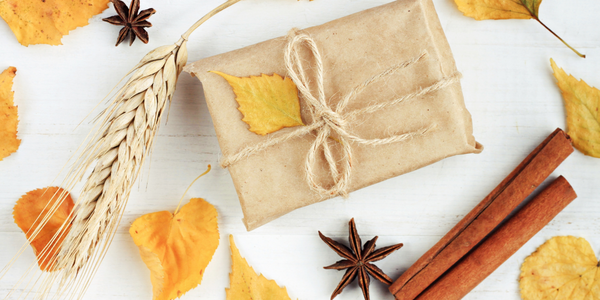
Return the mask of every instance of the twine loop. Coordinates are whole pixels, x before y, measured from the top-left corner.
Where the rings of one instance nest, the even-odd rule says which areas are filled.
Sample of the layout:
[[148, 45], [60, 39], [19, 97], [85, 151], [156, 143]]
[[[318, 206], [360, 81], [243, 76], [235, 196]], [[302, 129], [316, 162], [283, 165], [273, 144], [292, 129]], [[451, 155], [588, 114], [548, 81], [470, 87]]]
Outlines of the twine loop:
[[[308, 108], [308, 116], [312, 123], [301, 127], [297, 127], [289, 132], [278, 135], [259, 144], [246, 146], [234, 155], [225, 155], [220, 165], [225, 168], [256, 153], [263, 151], [270, 147], [288, 140], [310, 134], [315, 134], [316, 138], [312, 143], [305, 161], [305, 177], [311, 190], [325, 197], [340, 196], [347, 197], [353, 166], [353, 158], [352, 143], [371, 146], [376, 146], [399, 142], [418, 136], [422, 136], [434, 128], [435, 124], [412, 132], [394, 135], [385, 138], [365, 139], [355, 135], [348, 131], [348, 125], [350, 121], [358, 116], [379, 111], [390, 106], [396, 105], [404, 101], [436, 91], [459, 81], [459, 74], [444, 78], [431, 85], [391, 101], [376, 104], [347, 113], [343, 113], [348, 104], [370, 85], [398, 71], [418, 62], [428, 55], [424, 50], [419, 56], [392, 67], [370, 78], [353, 89], [339, 101], [335, 107], [331, 107], [325, 95], [324, 84], [324, 71], [322, 58], [316, 43], [309, 35], [292, 30], [288, 36], [288, 42], [285, 48], [284, 57], [287, 74], [297, 86], [300, 95]], [[333, 181], [333, 186], [327, 187], [318, 181], [315, 171], [318, 153], [323, 153], [329, 173]], [[304, 45], [310, 50], [314, 59], [314, 66], [305, 68], [299, 52]], [[341, 149], [336, 160], [332, 149], [331, 143], [337, 143]], [[310, 79], [314, 79], [315, 91], [311, 90]], [[309, 77], [306, 68], [314, 72], [313, 76]]]

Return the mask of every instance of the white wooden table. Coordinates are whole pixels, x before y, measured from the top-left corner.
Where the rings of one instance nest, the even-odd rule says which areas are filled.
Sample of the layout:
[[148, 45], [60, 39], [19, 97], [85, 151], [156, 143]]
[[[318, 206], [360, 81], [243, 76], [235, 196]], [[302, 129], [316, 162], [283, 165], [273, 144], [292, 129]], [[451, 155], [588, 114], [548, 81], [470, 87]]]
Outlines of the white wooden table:
[[[246, 232], [241, 220], [242, 214], [228, 170], [216, 168], [193, 186], [187, 197], [203, 197], [216, 206], [219, 213], [220, 244], [200, 286], [186, 294], [182, 299], [225, 299], [225, 288], [229, 286], [230, 257], [227, 236], [233, 234], [242, 254], [257, 271], [287, 287], [292, 299], [328, 299], [343, 273], [321, 268], [339, 259], [319, 238], [317, 229], [338, 240], [346, 240], [348, 220], [354, 216], [363, 241], [379, 234], [379, 247], [403, 241], [405, 247], [377, 264], [395, 279], [481, 200], [540, 142], [557, 127], [566, 128], [561, 95], [552, 76], [549, 59], [554, 58], [558, 65], [593, 86], [600, 87], [600, 20], [597, 16], [600, 2], [593, 0], [566, 1], [545, 0], [540, 9], [541, 20], [589, 58], [579, 58], [533, 20], [478, 21], [462, 16], [452, 0], [433, 0], [463, 77], [462, 83], [466, 104], [473, 117], [475, 137], [486, 147], [482, 154], [453, 157], [422, 169], [355, 192], [347, 200], [333, 199], [295, 211], [252, 232]], [[89, 26], [72, 31], [58, 47], [43, 45], [23, 47], [16, 40], [6, 24], [0, 20], [0, 70], [15, 65], [18, 71], [14, 86], [20, 116], [19, 133], [22, 143], [18, 152], [0, 162], [0, 266], [5, 265], [26, 239], [12, 219], [12, 208], [19, 197], [28, 191], [49, 185], [92, 126], [87, 121], [76, 127], [113, 86], [146, 52], [160, 45], [173, 43], [193, 22], [222, 1], [218, 0], [142, 0], [142, 8], [153, 7], [159, 12], [151, 18], [150, 43], [114, 46], [119, 28], [102, 22], [101, 18], [114, 15], [112, 8], [91, 19]], [[181, 77], [168, 121], [159, 131], [153, 154], [132, 194], [118, 233], [85, 299], [152, 299], [149, 275], [127, 230], [132, 221], [143, 214], [163, 210], [174, 210], [185, 188], [210, 164], [217, 167], [220, 153], [212, 123], [197, 80], [184, 73]], [[385, 3], [390, 0], [317, 0], [312, 2], [288, 0], [245, 0], [212, 19], [193, 35], [189, 44], [190, 62], [286, 34], [291, 27], [308, 27]], [[519, 299], [517, 278], [522, 260], [549, 238], [556, 235], [572, 235], [586, 237], [596, 251], [600, 250], [600, 160], [575, 152], [550, 178], [564, 174], [580, 196], [518, 252], [468, 295], [466, 299]], [[4, 296], [34, 259], [33, 252], [28, 249], [12, 271], [0, 281], [0, 298]], [[372, 299], [394, 299], [382, 283], [371, 281]], [[363, 299], [360, 290], [354, 283], [335, 299]]]

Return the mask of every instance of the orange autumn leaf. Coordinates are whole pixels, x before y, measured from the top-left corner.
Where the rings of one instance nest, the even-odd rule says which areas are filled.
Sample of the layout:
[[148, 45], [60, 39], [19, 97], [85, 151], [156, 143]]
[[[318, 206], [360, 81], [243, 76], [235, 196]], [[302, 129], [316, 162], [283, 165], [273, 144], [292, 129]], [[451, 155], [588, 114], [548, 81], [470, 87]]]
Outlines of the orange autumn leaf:
[[14, 92], [12, 92], [13, 79], [16, 75], [17, 68], [13, 67], [10, 67], [0, 74], [0, 161], [11, 154], [17, 151], [21, 141], [17, 137], [18, 115], [18, 108], [14, 104], [13, 100]]
[[153, 300], [169, 300], [177, 298], [193, 288], [200, 284], [205, 270], [219, 244], [219, 236], [217, 220], [217, 212], [214, 206], [200, 198], [192, 198], [189, 203], [183, 206], [180, 211], [173, 214], [167, 211], [156, 212], [144, 215], [135, 220], [129, 231], [139, 249], [142, 259], [151, 272], [151, 280], [153, 287]]
[[72, 30], [83, 26], [88, 25], [88, 21], [91, 17], [100, 13], [108, 7], [108, 0], [9, 0], [0, 0], [0, 16], [6, 21], [20, 43], [25, 46], [32, 44], [39, 44], [60, 45], [62, 36], [66, 35]]
[[[36, 255], [41, 270], [46, 271], [53, 271], [52, 263], [57, 255], [63, 241], [70, 229], [71, 225], [67, 225], [66, 229], [62, 230], [60, 237], [54, 239], [55, 235], [59, 230], [73, 209], [74, 204], [69, 192], [59, 187], [49, 187], [38, 189], [28, 192], [20, 198], [14, 208], [13, 213], [14, 221], [26, 235]], [[54, 210], [54, 212], [36, 236], [32, 237], [43, 218]]]
[[234, 242], [233, 236], [231, 234], [229, 237], [230, 242], [232, 265], [232, 269], [230, 275], [230, 288], [226, 288], [226, 300], [251, 300], [255, 299], [268, 300], [291, 300], [285, 287], [281, 287], [273, 280], [269, 280], [262, 275], [259, 276], [241, 255]]
[[600, 158], [600, 90], [590, 86], [584, 81], [567, 74], [563, 69], [558, 67], [551, 58], [551, 66], [564, 100], [567, 118], [567, 127], [569, 135], [575, 148], [587, 155]]
[[262, 135], [274, 132], [283, 128], [304, 125], [300, 112], [300, 107], [297, 88], [293, 81], [287, 77], [284, 78], [277, 74], [245, 77], [237, 77], [216, 71], [210, 71], [223, 77], [232, 87], [239, 105], [239, 110], [244, 116], [243, 121], [250, 126], [249, 131]]

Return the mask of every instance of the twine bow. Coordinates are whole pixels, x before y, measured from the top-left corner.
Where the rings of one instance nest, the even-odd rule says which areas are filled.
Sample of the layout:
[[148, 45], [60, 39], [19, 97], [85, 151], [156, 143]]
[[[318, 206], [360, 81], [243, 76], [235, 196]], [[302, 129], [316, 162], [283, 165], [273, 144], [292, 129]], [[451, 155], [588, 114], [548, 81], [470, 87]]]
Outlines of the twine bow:
[[[225, 168], [241, 160], [282, 142], [316, 132], [316, 138], [309, 149], [305, 163], [305, 173], [310, 189], [322, 195], [330, 197], [340, 195], [347, 198], [350, 179], [352, 173], [353, 157], [351, 143], [373, 146], [383, 145], [403, 141], [418, 136], [422, 136], [435, 127], [435, 124], [407, 133], [389, 136], [385, 138], [365, 139], [355, 135], [347, 130], [349, 122], [358, 116], [368, 113], [373, 113], [407, 100], [421, 96], [446, 87], [459, 81], [459, 74], [444, 78], [431, 85], [399, 98], [345, 113], [344, 108], [370, 85], [398, 71], [418, 62], [427, 56], [427, 51], [422, 52], [419, 56], [392, 67], [370, 78], [354, 88], [339, 101], [335, 108], [330, 106], [325, 95], [323, 62], [318, 48], [315, 41], [306, 34], [293, 31], [288, 35], [289, 41], [285, 49], [284, 58], [288, 75], [296, 85], [301, 96], [306, 102], [312, 123], [295, 129], [258, 144], [245, 147], [234, 155], [224, 157], [220, 165]], [[330, 187], [326, 187], [317, 181], [314, 169], [318, 152], [321, 147], [334, 184]], [[315, 61], [314, 69], [316, 85], [315, 94], [311, 89], [299, 51], [301, 44], [305, 44], [312, 53]], [[338, 142], [341, 147], [340, 160], [335, 160], [330, 142]], [[336, 140], [330, 138], [333, 132], [336, 136]]]

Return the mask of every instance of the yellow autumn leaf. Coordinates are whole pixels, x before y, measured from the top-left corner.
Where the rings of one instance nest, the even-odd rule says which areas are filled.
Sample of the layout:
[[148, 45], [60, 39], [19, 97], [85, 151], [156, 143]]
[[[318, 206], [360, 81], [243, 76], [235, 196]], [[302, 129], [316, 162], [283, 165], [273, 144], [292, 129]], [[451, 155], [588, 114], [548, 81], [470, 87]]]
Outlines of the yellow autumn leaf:
[[60, 45], [62, 36], [66, 35], [72, 30], [87, 25], [89, 18], [102, 12], [107, 8], [109, 0], [4, 0], [0, 0], [0, 16], [6, 21], [20, 43], [25, 46], [33, 44], [39, 44]]
[[293, 81], [289, 77], [284, 78], [277, 74], [245, 77], [236, 77], [217, 71], [210, 71], [223, 77], [232, 87], [239, 105], [239, 110], [244, 116], [243, 121], [250, 126], [249, 131], [262, 135], [274, 132], [283, 128], [304, 125], [300, 112], [300, 107], [297, 88]]
[[235, 245], [232, 234], [229, 237], [231, 252], [232, 266], [232, 270], [230, 274], [230, 288], [226, 288], [226, 300], [291, 300], [285, 287], [281, 288], [274, 280], [269, 280], [262, 275], [258, 276], [254, 270], [240, 254], [238, 249]]
[[180, 211], [173, 214], [167, 211], [156, 212], [144, 215], [135, 220], [129, 231], [139, 249], [142, 259], [151, 272], [151, 280], [153, 287], [153, 300], [170, 300], [180, 297], [185, 293], [200, 284], [205, 270], [219, 244], [219, 236], [217, 220], [217, 212], [214, 206], [203, 199], [193, 198], [189, 203], [181, 207]]
[[589, 243], [585, 239], [571, 236], [558, 236], [549, 240], [537, 249], [534, 253], [527, 257], [521, 267], [520, 284], [521, 296], [523, 300], [567, 299], [572, 300], [600, 300], [600, 269], [595, 255]]
[[555, 62], [551, 58], [551, 65], [558, 85], [563, 96], [567, 118], [567, 125], [568, 133], [572, 140], [573, 145], [584, 154], [600, 158], [600, 90], [590, 86], [582, 80], [578, 80], [571, 75], [567, 75], [565, 71], [557, 66]]
[[543, 0], [454, 0], [457, 5], [459, 10], [466, 16], [471, 17], [477, 20], [487, 20], [492, 19], [496, 20], [505, 19], [534, 19], [539, 23], [569, 48], [579, 56], [585, 58], [585, 55], [580, 53], [561, 38], [543, 23], [539, 18], [539, 7], [542, 1]]
[[[68, 218], [74, 207], [74, 203], [68, 191], [58, 187], [46, 187], [48, 188], [38, 189], [28, 192], [19, 199], [13, 210], [13, 217], [15, 222], [25, 234], [31, 245], [37, 258], [38, 264], [43, 271], [54, 271], [53, 264], [64, 239], [70, 230], [71, 225], [67, 224], [65, 228], [61, 230], [62, 225]], [[35, 236], [33, 236], [40, 223], [47, 215], [49, 217], [47, 222]], [[62, 233], [58, 238], [54, 238], [58, 231]], [[48, 214], [53, 211], [51, 215]]]
[[13, 98], [14, 94], [12, 91], [13, 79], [16, 75], [17, 68], [13, 67], [10, 67], [0, 74], [0, 161], [11, 154], [17, 151], [21, 141], [17, 137], [18, 115], [18, 108], [14, 104]]
[[459, 10], [466, 16], [474, 18], [478, 20], [495, 19], [525, 19], [538, 18], [539, 7], [542, 1], [543, 0], [455, 0]]

